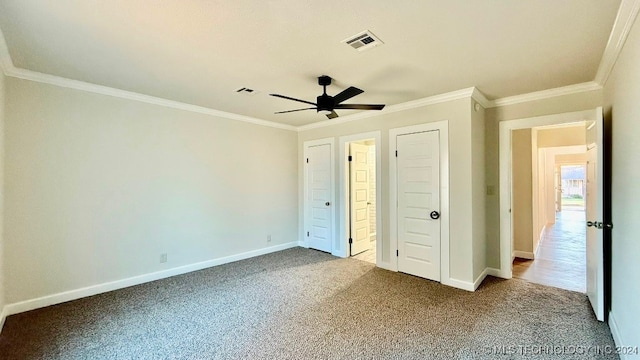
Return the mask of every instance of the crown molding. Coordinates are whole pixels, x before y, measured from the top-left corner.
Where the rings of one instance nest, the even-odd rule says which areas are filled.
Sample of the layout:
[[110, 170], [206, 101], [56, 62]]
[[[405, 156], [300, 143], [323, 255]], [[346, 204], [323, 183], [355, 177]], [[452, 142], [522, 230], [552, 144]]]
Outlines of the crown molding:
[[208, 115], [270, 127], [294, 131], [297, 129], [293, 126], [269, 121], [242, 115], [226, 112], [209, 108], [166, 99], [118, 89], [89, 83], [65, 78], [18, 68], [14, 68], [9, 71], [8, 76], [68, 88], [89, 92], [120, 98], [181, 110]]
[[9, 70], [14, 68], [13, 63], [3, 34], [0, 28], [0, 68], [5, 75], [9, 75], [7, 73]]
[[472, 92], [471, 97], [479, 103], [482, 107], [487, 108], [492, 107], [493, 103], [493, 101], [488, 99], [487, 98], [478, 88], [474, 87]]
[[640, 0], [622, 0], [614, 23], [594, 81], [603, 86], [607, 81], [616, 62], [640, 10]]
[[296, 129], [299, 131], [305, 131], [349, 122], [362, 119], [386, 115], [397, 112], [450, 101], [459, 99], [470, 98], [476, 88], [474, 87], [464, 89], [414, 100], [398, 104], [387, 106], [381, 111], [375, 111], [361, 112], [351, 115], [349, 115], [326, 121], [312, 123], [307, 125], [300, 126]]
[[545, 99], [565, 95], [574, 94], [602, 89], [601, 85], [593, 81], [582, 83], [534, 92], [502, 98], [493, 100], [490, 107], [498, 107], [533, 101]]
[[257, 118], [236, 114], [176, 101], [109, 87], [61, 77], [15, 67], [9, 53], [4, 36], [0, 29], [0, 65], [5, 75], [16, 78], [67, 88], [89, 92], [161, 106], [180, 110], [202, 114], [264, 126], [292, 131], [297, 131], [295, 126], [273, 122]]
[[293, 126], [190, 104], [84, 82], [14, 67], [3, 33], [0, 28], [0, 66], [5, 75], [28, 80], [121, 98], [187, 111], [198, 113], [265, 126], [294, 131], [303, 131], [357, 120], [454, 100], [470, 97], [486, 108], [498, 107], [539, 100], [565, 95], [574, 94], [602, 89], [608, 78], [615, 64], [640, 10], [640, 0], [622, 0], [594, 81], [577, 84], [491, 100], [487, 99], [483, 93], [474, 87], [389, 106], [379, 112], [362, 112], [327, 121], [323, 121], [301, 126]]

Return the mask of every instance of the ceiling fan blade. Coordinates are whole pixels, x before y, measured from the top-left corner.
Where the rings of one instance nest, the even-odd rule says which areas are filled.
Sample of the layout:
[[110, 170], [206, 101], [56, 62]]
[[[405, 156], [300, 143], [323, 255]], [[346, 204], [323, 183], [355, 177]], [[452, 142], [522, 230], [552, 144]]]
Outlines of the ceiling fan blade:
[[286, 96], [277, 94], [269, 94], [272, 96], [290, 100], [308, 104], [316, 106], [318, 105], [315, 103], [304, 100], [302, 100]]
[[280, 114], [294, 112], [306, 110], [316, 110], [316, 108], [314, 107], [312, 108], [305, 108], [292, 110], [276, 112], [273, 114]]
[[339, 104], [334, 107], [336, 109], [346, 109], [365, 110], [381, 110], [386, 106], [382, 104]]
[[339, 117], [338, 116], [338, 114], [334, 111], [330, 112], [332, 113], [326, 115], [327, 117], [327, 118], [331, 119]]
[[358, 95], [364, 92], [364, 91], [355, 87], [351, 86], [333, 97], [336, 104], [340, 104], [340, 103]]

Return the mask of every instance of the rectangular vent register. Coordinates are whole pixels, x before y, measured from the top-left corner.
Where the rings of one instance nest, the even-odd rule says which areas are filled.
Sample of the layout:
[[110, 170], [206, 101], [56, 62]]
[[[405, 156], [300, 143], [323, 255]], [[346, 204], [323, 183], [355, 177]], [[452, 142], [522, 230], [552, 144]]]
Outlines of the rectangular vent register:
[[341, 42], [348, 44], [353, 48], [359, 51], [364, 51], [380, 45], [385, 44], [370, 31], [367, 30], [346, 39]]

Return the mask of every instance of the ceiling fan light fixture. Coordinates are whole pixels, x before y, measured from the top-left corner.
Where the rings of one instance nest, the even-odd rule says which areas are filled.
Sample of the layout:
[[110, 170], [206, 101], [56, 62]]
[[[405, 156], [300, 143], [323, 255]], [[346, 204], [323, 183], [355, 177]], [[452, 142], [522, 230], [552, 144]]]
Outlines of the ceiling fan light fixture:
[[342, 91], [334, 96], [331, 96], [326, 93], [326, 87], [331, 84], [331, 77], [325, 75], [318, 77], [318, 84], [323, 87], [323, 94], [316, 98], [316, 103], [287, 96], [278, 94], [269, 94], [272, 96], [315, 106], [310, 108], [297, 109], [277, 112], [274, 114], [281, 114], [315, 109], [319, 114], [327, 116], [327, 118], [332, 119], [337, 118], [338, 114], [334, 111], [337, 109], [364, 110], [382, 110], [385, 105], [381, 104], [344, 104], [343, 102], [352, 98], [364, 92], [365, 91], [352, 86]]

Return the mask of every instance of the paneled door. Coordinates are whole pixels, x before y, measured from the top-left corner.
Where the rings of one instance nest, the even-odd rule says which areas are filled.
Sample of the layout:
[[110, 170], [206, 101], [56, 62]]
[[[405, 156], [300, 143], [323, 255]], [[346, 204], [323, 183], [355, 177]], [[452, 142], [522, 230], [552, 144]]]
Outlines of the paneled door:
[[594, 117], [585, 123], [587, 146], [587, 168], [586, 207], [587, 233], [586, 237], [587, 277], [587, 294], [597, 319], [604, 321], [604, 248], [604, 238], [603, 233], [608, 228], [604, 218], [603, 153], [603, 124], [602, 107], [595, 109]]
[[307, 153], [307, 197], [306, 202], [308, 218], [307, 216], [306, 232], [309, 247], [315, 249], [327, 252], [332, 252], [332, 241], [333, 237], [332, 230], [331, 206], [333, 206], [331, 196], [331, 144], [322, 144], [315, 146], [309, 146]]
[[440, 158], [439, 149], [439, 130], [397, 136], [397, 186], [398, 202], [397, 207], [398, 271], [433, 280], [440, 281], [440, 205], [439, 162]]
[[350, 143], [350, 160], [349, 164], [350, 170], [350, 216], [351, 256], [355, 255], [369, 249], [370, 243], [370, 222], [369, 203], [370, 181], [370, 166], [368, 158], [369, 146], [354, 143]]

